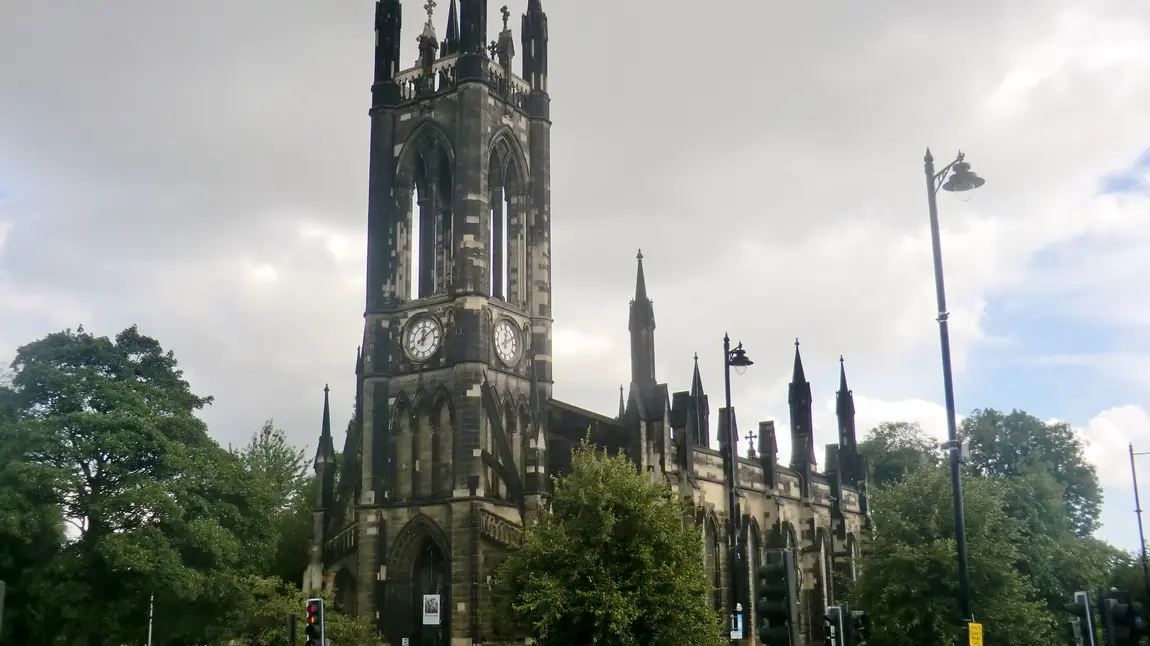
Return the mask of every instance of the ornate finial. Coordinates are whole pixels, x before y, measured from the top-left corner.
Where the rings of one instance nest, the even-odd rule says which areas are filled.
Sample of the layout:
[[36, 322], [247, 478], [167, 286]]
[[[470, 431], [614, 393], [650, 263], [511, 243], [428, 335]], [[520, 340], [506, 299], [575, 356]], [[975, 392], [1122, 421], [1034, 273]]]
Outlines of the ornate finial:
[[843, 364], [844, 362], [844, 358], [842, 354], [840, 354], [840, 364]]
[[497, 43], [493, 39], [490, 43], [487, 48], [491, 59], [496, 59], [498, 52], [498, 47]]
[[500, 10], [503, 20], [503, 29], [508, 31], [508, 23], [511, 13], [507, 5], [503, 5]]
[[423, 7], [427, 14], [428, 18], [428, 24], [431, 24], [433, 19], [434, 10], [437, 6], [436, 0], [427, 0]]
[[749, 452], [751, 457], [755, 457], [756, 452], [754, 443], [758, 436], [752, 428], [744, 437], [748, 442], [749, 448]]
[[641, 249], [639, 249], [636, 257], [639, 261], [643, 260], [643, 253], [642, 255]]
[[697, 364], [699, 358], [697, 353], [698, 352], [694, 353], [694, 360]]
[[329, 393], [330, 391], [329, 387], [326, 383], [324, 389], [324, 391], [325, 395]]
[[794, 344], [796, 347], [796, 348], [800, 345], [799, 338], [798, 340], [797, 336]]

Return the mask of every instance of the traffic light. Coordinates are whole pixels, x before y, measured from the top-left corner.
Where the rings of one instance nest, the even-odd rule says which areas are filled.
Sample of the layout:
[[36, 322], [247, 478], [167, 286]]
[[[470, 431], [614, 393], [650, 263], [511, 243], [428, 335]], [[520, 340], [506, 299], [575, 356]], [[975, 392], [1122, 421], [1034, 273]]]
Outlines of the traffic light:
[[1080, 591], [1074, 594], [1074, 602], [1064, 605], [1065, 609], [1074, 616], [1076, 638], [1080, 639], [1079, 643], [1083, 646], [1095, 646], [1095, 627], [1093, 613], [1088, 592]]
[[314, 598], [306, 600], [305, 627], [306, 646], [326, 646], [326, 642], [324, 622], [324, 607], [322, 598]]
[[851, 631], [854, 642], [849, 646], [864, 646], [868, 640], [870, 631], [869, 618], [865, 611], [851, 611], [851, 620], [853, 624]]
[[1145, 623], [1141, 620], [1142, 604], [1133, 601], [1130, 591], [1113, 589], [1107, 590], [1099, 590], [1103, 619], [1103, 628], [1108, 646], [1137, 646], [1141, 637], [1146, 634]]
[[844, 623], [844, 607], [840, 606], [827, 606], [824, 618], [824, 642], [825, 646], [848, 646], [845, 636]]
[[1104, 642], [1106, 646], [1126, 646], [1129, 642], [1131, 631], [1130, 622], [1126, 619], [1132, 609], [1129, 602], [1129, 594], [1115, 588], [1098, 590], [1098, 606], [1101, 620]]
[[758, 568], [757, 576], [758, 580], [756, 609], [758, 621], [756, 631], [759, 643], [769, 646], [796, 646], [800, 643], [798, 637], [798, 611], [797, 578], [794, 551], [789, 549], [779, 549], [766, 551], [764, 565]]

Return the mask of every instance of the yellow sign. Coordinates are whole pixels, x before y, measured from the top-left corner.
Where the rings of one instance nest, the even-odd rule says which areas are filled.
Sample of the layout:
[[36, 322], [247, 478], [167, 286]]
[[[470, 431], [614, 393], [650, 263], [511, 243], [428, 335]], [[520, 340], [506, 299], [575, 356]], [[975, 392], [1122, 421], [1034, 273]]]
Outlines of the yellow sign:
[[969, 646], [983, 646], [983, 627], [981, 623], [970, 622], [968, 625]]

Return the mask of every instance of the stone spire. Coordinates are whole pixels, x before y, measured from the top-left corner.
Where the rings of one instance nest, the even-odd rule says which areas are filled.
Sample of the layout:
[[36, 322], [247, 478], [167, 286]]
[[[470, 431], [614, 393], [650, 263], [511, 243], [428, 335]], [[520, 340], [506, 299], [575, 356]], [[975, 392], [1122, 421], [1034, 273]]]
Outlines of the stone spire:
[[513, 34], [508, 25], [508, 22], [511, 15], [510, 11], [505, 4], [500, 10], [503, 21], [503, 28], [495, 45], [495, 54], [499, 66], [505, 69], [509, 75], [512, 71], [512, 62], [516, 54]]
[[813, 471], [817, 463], [814, 451], [812, 397], [810, 384], [806, 379], [800, 352], [798, 338], [795, 342], [795, 353], [792, 380], [789, 386], [789, 397], [792, 442], [791, 467], [801, 472]]
[[450, 0], [448, 11], [449, 12], [445, 38], [441, 46], [441, 55], [446, 56], [459, 53], [460, 47], [460, 31], [458, 17], [458, 10], [456, 0]]
[[648, 297], [643, 265], [643, 256], [640, 249], [637, 255], [637, 273], [634, 299], [630, 302], [629, 329], [631, 336], [631, 352], [632, 384], [639, 387], [656, 385], [654, 336], [655, 324], [652, 301]]
[[843, 474], [845, 482], [854, 483], [861, 474], [856, 473], [857, 453], [858, 455], [855, 416], [855, 406], [853, 396], [853, 391], [849, 389], [845, 372], [845, 360], [840, 356], [840, 380], [839, 389], [836, 396], [836, 412], [839, 434], [839, 455], [840, 469]]
[[548, 41], [547, 16], [543, 11], [540, 0], [529, 0], [527, 10], [522, 19], [521, 42], [524, 52], [522, 68], [522, 78], [527, 81], [533, 91], [541, 93], [547, 93]]
[[376, 36], [375, 59], [375, 83], [382, 83], [392, 80], [399, 71], [400, 57], [400, 40], [402, 25], [402, 8], [399, 0], [378, 0], [376, 4], [375, 27]]
[[321, 431], [313, 466], [320, 483], [320, 489], [317, 501], [317, 510], [325, 510], [330, 509], [334, 494], [333, 487], [334, 482], [335, 454], [331, 429], [329, 396], [330, 388], [325, 384], [323, 408], [321, 423]]
[[697, 445], [705, 447], [709, 445], [710, 436], [709, 431], [709, 399], [704, 390], [699, 367], [697, 352], [694, 356], [694, 365], [691, 388], [689, 394], [690, 408], [689, 406], [690, 416], [687, 423], [692, 426], [692, 435]]

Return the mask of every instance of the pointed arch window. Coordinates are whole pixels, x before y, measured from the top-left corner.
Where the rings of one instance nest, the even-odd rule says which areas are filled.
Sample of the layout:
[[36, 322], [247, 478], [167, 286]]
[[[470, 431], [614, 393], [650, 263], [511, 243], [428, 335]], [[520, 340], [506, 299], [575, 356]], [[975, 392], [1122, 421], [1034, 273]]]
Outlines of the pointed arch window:
[[523, 302], [519, 279], [525, 256], [525, 245], [523, 221], [523, 178], [512, 147], [507, 137], [499, 137], [490, 154], [488, 179], [490, 212], [487, 243], [489, 251], [489, 292], [491, 297], [511, 303]]
[[819, 548], [819, 575], [821, 579], [821, 586], [822, 600], [823, 608], [832, 604], [834, 599], [833, 582], [833, 564], [830, 549], [829, 540], [826, 535], [822, 535]]
[[412, 152], [401, 165], [398, 180], [400, 212], [407, 215], [400, 222], [397, 230], [400, 253], [398, 284], [401, 297], [407, 300], [426, 298], [448, 289], [451, 266], [453, 164], [448, 142], [439, 131], [429, 126], [421, 129], [411, 141]]
[[753, 627], [757, 626], [757, 613], [755, 601], [758, 597], [758, 579], [757, 574], [758, 570], [763, 564], [763, 547], [761, 535], [757, 524], [753, 523], [748, 525], [746, 543], [749, 547], [747, 561], [749, 567], [747, 574], [747, 589], [749, 593], [746, 597], [752, 601], [749, 605], [747, 626]]
[[721, 544], [717, 526], [713, 517], [708, 516], [704, 523], [704, 567], [711, 581], [707, 596], [708, 602], [717, 610], [721, 610], [723, 601], [721, 592], [722, 588], [721, 561]]

